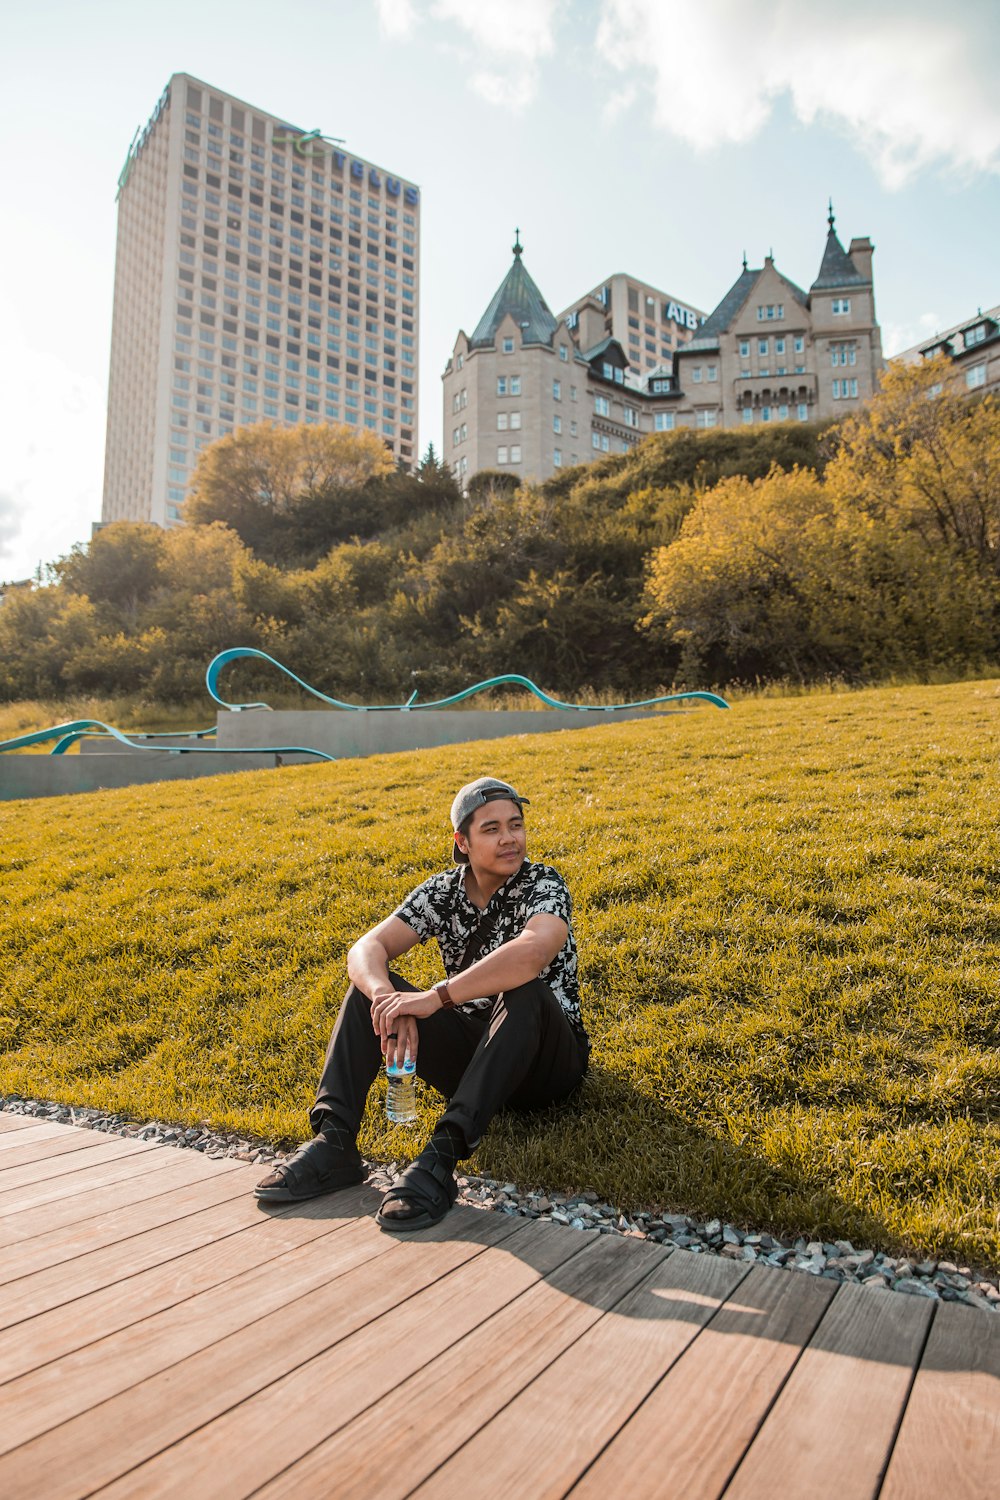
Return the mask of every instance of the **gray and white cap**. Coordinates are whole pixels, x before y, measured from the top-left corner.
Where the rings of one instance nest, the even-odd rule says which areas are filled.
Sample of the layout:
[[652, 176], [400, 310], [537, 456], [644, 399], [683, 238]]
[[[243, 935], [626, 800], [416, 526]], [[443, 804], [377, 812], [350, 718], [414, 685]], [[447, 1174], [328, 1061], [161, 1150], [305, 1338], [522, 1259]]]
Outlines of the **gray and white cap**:
[[[460, 788], [452, 804], [451, 819], [453, 829], [457, 832], [466, 819], [478, 808], [492, 801], [501, 800], [512, 800], [520, 809], [524, 805], [530, 805], [530, 801], [516, 792], [510, 784], [492, 777], [481, 777]], [[459, 849], [457, 843], [453, 845], [453, 862], [468, 863], [468, 856]]]

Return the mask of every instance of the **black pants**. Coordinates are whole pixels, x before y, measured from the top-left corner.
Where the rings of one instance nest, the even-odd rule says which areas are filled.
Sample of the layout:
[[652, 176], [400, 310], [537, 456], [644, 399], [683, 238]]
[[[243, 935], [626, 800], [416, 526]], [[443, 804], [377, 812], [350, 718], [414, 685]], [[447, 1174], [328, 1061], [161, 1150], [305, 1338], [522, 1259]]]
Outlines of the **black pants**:
[[[448, 1009], [418, 1020], [417, 1075], [445, 1095], [449, 1102], [441, 1121], [460, 1126], [470, 1151], [476, 1147], [494, 1114], [505, 1105], [525, 1111], [558, 1102], [572, 1093], [587, 1071], [588, 1043], [574, 1030], [550, 988], [538, 979], [499, 995], [491, 1007], [474, 1013]], [[332, 1036], [310, 1121], [317, 1132], [327, 1112], [356, 1135], [370, 1089], [384, 1062], [378, 1035], [373, 1030], [369, 998], [353, 985], [347, 992]], [[392, 973], [392, 982], [400, 992], [416, 988]]]

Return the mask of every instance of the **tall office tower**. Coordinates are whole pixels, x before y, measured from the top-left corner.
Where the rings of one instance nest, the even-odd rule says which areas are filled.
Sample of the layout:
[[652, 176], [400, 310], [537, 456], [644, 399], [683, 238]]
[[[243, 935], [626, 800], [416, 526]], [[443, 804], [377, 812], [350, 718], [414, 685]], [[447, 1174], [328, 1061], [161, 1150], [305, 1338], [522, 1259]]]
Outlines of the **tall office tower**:
[[638, 378], [669, 362], [676, 351], [693, 338], [704, 316], [700, 311], [660, 290], [623, 273], [616, 273], [561, 313], [558, 318], [573, 330], [583, 307], [597, 303], [603, 308], [605, 332], [616, 340], [627, 354], [633, 376]]
[[280, 425], [334, 421], [377, 433], [397, 458], [412, 464], [416, 453], [418, 402], [419, 187], [370, 164], [314, 130], [305, 132], [187, 75], [172, 75], [146, 127], [133, 141], [121, 172], [102, 519], [176, 524], [199, 450], [234, 429], [265, 420]]

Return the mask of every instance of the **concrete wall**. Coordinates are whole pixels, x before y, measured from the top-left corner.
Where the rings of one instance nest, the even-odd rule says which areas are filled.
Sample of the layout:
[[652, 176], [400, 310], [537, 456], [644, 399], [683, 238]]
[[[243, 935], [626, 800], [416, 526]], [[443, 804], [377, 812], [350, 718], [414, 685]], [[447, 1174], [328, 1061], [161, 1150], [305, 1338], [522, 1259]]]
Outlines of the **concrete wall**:
[[202, 755], [174, 755], [155, 753], [125, 752], [93, 755], [8, 754], [0, 756], [0, 801], [82, 793], [155, 782], [193, 779], [208, 775], [274, 768], [280, 761], [274, 754]]
[[655, 711], [639, 710], [612, 713], [590, 709], [582, 711], [440, 710], [402, 712], [304, 711], [281, 711], [251, 710], [219, 713], [217, 742], [220, 748], [234, 749], [240, 746], [300, 746], [322, 750], [339, 759], [524, 734], [584, 728], [629, 719], [646, 719], [659, 716]]

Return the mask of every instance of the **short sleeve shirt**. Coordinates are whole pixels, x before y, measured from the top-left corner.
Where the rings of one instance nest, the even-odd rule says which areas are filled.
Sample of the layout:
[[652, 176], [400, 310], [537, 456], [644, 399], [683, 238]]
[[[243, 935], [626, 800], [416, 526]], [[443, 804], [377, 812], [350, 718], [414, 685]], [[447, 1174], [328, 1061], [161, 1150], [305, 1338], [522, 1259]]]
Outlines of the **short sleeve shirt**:
[[[569, 931], [565, 944], [538, 977], [549, 986], [576, 1032], [585, 1038], [577, 976], [577, 951], [572, 922], [572, 903], [567, 884], [553, 867], [527, 861], [493, 896], [483, 913], [472, 903], [465, 889], [465, 863], [430, 877], [408, 895], [393, 914], [407, 924], [422, 940], [436, 938], [448, 977], [458, 974], [467, 946], [484, 918], [487, 922], [487, 937], [478, 957], [483, 957], [520, 935], [531, 916], [548, 913], [563, 919]], [[483, 998], [462, 1003], [458, 1008], [466, 1012], [490, 1007], [491, 999]]]

